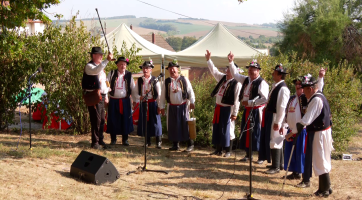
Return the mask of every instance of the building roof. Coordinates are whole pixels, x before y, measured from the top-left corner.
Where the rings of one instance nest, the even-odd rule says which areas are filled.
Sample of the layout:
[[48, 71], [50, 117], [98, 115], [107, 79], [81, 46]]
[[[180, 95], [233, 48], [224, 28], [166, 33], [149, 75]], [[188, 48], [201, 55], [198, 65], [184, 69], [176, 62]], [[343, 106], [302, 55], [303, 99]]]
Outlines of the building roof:
[[[175, 51], [167, 42], [161, 35], [156, 35], [155, 33], [155, 42], [154, 44], [158, 46], [173, 52], [175, 52]], [[148, 41], [152, 43], [152, 34], [148, 34], [150, 35], [139, 35]]]

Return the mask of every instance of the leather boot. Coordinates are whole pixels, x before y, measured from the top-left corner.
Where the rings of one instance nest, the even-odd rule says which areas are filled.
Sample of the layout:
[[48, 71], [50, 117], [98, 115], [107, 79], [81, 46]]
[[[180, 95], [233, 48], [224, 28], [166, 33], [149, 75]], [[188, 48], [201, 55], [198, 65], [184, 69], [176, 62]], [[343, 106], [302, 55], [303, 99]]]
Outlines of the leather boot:
[[319, 189], [314, 193], [316, 196], [323, 197], [328, 197], [331, 193], [332, 195], [332, 189], [330, 187], [331, 184], [330, 181], [329, 173], [326, 173], [319, 176]]
[[156, 146], [157, 144], [156, 148], [161, 149], [162, 140], [162, 136], [156, 136]]
[[214, 152], [210, 153], [210, 155], [214, 155], [221, 156], [222, 154], [222, 147], [219, 145], [215, 145], [216, 148]]
[[173, 146], [170, 148], [168, 149], [171, 151], [178, 151], [179, 149], [179, 142], [173, 142]]
[[271, 149], [272, 159], [272, 168], [271, 168], [264, 173], [269, 174], [275, 174], [280, 172], [279, 166], [280, 168], [280, 163], [281, 149]]
[[190, 152], [194, 150], [194, 141], [190, 139], [188, 142], [188, 146], [186, 150], [184, 151], [189, 152]]
[[230, 141], [230, 146], [225, 148], [226, 149], [226, 153], [225, 153], [224, 157], [230, 157], [231, 156], [231, 152], [233, 144], [233, 140]]

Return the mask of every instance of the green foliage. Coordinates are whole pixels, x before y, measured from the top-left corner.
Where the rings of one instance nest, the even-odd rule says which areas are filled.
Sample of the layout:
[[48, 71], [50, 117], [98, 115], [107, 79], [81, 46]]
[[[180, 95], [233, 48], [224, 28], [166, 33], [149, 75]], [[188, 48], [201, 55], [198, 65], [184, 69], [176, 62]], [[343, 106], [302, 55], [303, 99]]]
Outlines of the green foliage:
[[152, 29], [168, 32], [169, 31], [177, 31], [177, 27], [172, 24], [166, 24], [158, 23], [154, 20], [152, 19], [150, 19], [143, 22], [140, 22], [139, 25], [140, 27]]
[[[129, 65], [127, 66], [127, 70], [133, 73], [138, 73], [140, 70], [139, 66], [143, 64], [142, 56], [138, 56], [137, 54], [141, 49], [142, 48], [137, 48], [135, 44], [132, 45], [130, 49], [128, 49], [127, 44], [123, 41], [121, 49], [121, 50], [119, 53], [116, 46], [113, 46], [113, 55], [117, 60], [117, 58], [122, 56], [129, 59]], [[109, 62], [108, 66], [107, 64], [106, 73], [107, 73], [112, 70], [117, 69], [115, 62]]]
[[83, 23], [81, 21], [80, 26], [76, 26], [75, 17], [65, 25], [63, 30], [58, 26], [51, 25], [44, 30], [43, 34], [39, 34], [38, 39], [39, 40], [37, 53], [33, 55], [36, 59], [39, 65], [43, 67], [44, 73], [39, 75], [39, 82], [43, 84], [47, 93], [47, 114], [49, 118], [52, 112], [55, 112], [62, 118], [73, 121], [74, 125], [74, 131], [81, 134], [86, 133], [90, 131], [90, 124], [88, 111], [82, 97], [82, 93], [81, 82], [84, 70], [85, 64], [91, 60], [89, 53], [92, 46], [100, 46], [99, 38], [92, 38]]
[[6, 128], [8, 124], [13, 123], [14, 115], [14, 111], [22, 99], [16, 97], [19, 96], [25, 96], [25, 93], [23, 89], [27, 87], [27, 82], [29, 77], [37, 68], [37, 62], [33, 55], [38, 51], [37, 46], [37, 38], [33, 36], [26, 37], [25, 34], [20, 34], [15, 31], [10, 31], [5, 34], [0, 34], [0, 74], [3, 76], [0, 80], [0, 130]]
[[192, 37], [184, 36], [182, 40], [182, 43], [181, 50], [183, 50], [187, 48], [196, 42], [198, 40], [194, 37]]
[[[286, 15], [285, 19], [279, 24], [279, 28], [284, 36], [284, 38], [278, 45], [282, 53], [286, 53], [296, 51], [299, 57], [310, 59], [312, 62], [322, 63], [326, 60], [331, 60], [331, 66], [337, 66], [340, 60], [347, 59], [351, 62], [362, 55], [362, 52], [358, 49], [361, 45], [361, 35], [356, 32], [347, 31], [347, 28], [352, 27], [361, 28], [361, 19], [357, 19], [356, 16], [361, 17], [362, 1], [350, 0], [351, 1], [343, 0], [301, 0], [293, 10], [295, 14]], [[353, 63], [360, 65], [360, 59]], [[356, 54], [350, 50], [357, 51]]]
[[[43, 10], [48, 8], [52, 5], [58, 4], [61, 2], [58, 0], [31, 0], [33, 1], [25, 0], [10, 0], [8, 6], [0, 5], [0, 22], [4, 33], [6, 28], [11, 29], [18, 27], [25, 26], [27, 19], [38, 19], [44, 22], [52, 22], [43, 12]], [[1, 3], [5, 3], [3, 0]]]
[[267, 56], [261, 56], [257, 58], [262, 68], [261, 75], [268, 83], [270, 87], [273, 82], [271, 75], [275, 65], [282, 63], [286, 68], [289, 73], [285, 81], [293, 95], [295, 92], [295, 87], [291, 81], [298, 76], [305, 75], [309, 73], [318, 78], [318, 73], [321, 68], [328, 69], [324, 79], [324, 86], [323, 91], [330, 105], [332, 116], [332, 120], [333, 124], [332, 129], [334, 143], [333, 144], [336, 151], [344, 151], [348, 146], [348, 142], [352, 136], [356, 133], [358, 127], [354, 126], [359, 122], [358, 112], [359, 107], [362, 103], [362, 95], [361, 91], [362, 85], [358, 76], [354, 74], [355, 68], [345, 62], [338, 65], [332, 68], [329, 67], [330, 63], [329, 62], [325, 62], [318, 64], [313, 63], [308, 60], [302, 60], [297, 57], [297, 53], [293, 52], [292, 54], [281, 54], [275, 57]]
[[180, 37], [168, 37], [167, 39], [166, 37], [166, 42], [177, 52], [181, 50], [182, 42], [182, 38]]
[[203, 75], [200, 79], [196, 79], [191, 83], [196, 97], [195, 102], [195, 108], [194, 112], [196, 119], [196, 130], [197, 134], [196, 143], [204, 145], [210, 145], [212, 140], [212, 121], [214, 113], [215, 103], [215, 99], [211, 97], [211, 93], [214, 88], [217, 84], [217, 81], [211, 76], [207, 76]]

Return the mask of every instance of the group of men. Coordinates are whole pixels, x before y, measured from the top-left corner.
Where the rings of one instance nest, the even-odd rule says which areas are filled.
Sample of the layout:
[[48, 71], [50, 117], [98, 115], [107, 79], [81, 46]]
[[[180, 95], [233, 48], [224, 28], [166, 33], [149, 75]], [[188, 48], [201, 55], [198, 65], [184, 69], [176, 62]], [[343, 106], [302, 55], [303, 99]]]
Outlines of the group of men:
[[161, 114], [165, 116], [165, 104], [167, 104], [167, 117], [168, 139], [173, 142], [173, 146], [169, 150], [175, 151], [179, 150], [179, 143], [185, 141], [188, 143], [187, 152], [193, 151], [194, 147], [194, 141], [190, 139], [187, 120], [189, 119], [189, 110], [194, 109], [195, 96], [190, 82], [187, 77], [180, 75], [178, 70], [179, 66], [176, 60], [169, 63], [166, 69], [170, 72], [170, 77], [166, 79], [162, 86], [156, 77], [152, 76], [152, 70], [154, 67], [152, 60], [144, 62], [140, 68], [143, 72], [143, 76], [138, 78], [136, 84], [130, 72], [126, 70], [130, 60], [124, 57], [119, 57], [115, 62], [117, 69], [110, 71], [107, 76], [104, 69], [113, 58], [113, 54], [109, 53], [106, 60], [102, 61], [103, 53], [101, 47], [93, 47], [90, 53], [91, 60], [85, 67], [82, 83], [83, 91], [88, 92], [95, 90], [99, 90], [103, 99], [97, 104], [93, 106], [88, 106], [91, 124], [92, 140], [91, 147], [97, 149], [104, 148], [108, 148], [103, 139], [103, 133], [105, 121], [105, 104], [108, 104], [107, 117], [107, 132], [111, 137], [111, 141], [110, 145], [115, 145], [117, 141], [117, 135], [122, 135], [122, 145], [129, 146], [128, 135], [134, 131], [133, 124], [132, 110], [140, 107], [137, 134], [144, 137], [147, 130], [147, 141], [146, 146], [151, 146], [151, 137], [156, 137], [156, 148], [161, 149], [162, 139], [162, 133]]
[[[245, 157], [239, 160], [245, 162], [252, 158], [252, 154], [249, 154], [249, 147], [258, 152], [258, 159], [256, 163], [261, 164], [265, 161], [273, 163], [267, 166], [266, 174], [275, 174], [288, 167], [283, 163], [288, 163], [291, 153], [292, 146], [295, 145], [288, 171], [293, 172], [285, 178], [292, 179], [300, 179], [303, 173], [303, 181], [296, 186], [301, 188], [310, 187], [310, 178], [312, 174], [312, 165], [319, 180], [319, 189], [313, 194], [324, 197], [329, 196], [332, 192], [329, 174], [331, 167], [332, 136], [331, 131], [331, 114], [328, 102], [322, 92], [325, 71], [322, 67], [319, 73], [320, 78], [316, 79], [310, 75], [296, 77], [293, 81], [297, 93], [291, 96], [288, 87], [284, 81], [288, 73], [285, 67], [281, 64], [276, 65], [272, 73], [273, 83], [270, 92], [268, 83], [260, 76], [261, 65], [255, 60], [247, 66], [248, 76], [241, 75], [240, 70], [234, 62], [234, 56], [231, 51], [228, 55], [229, 65], [225, 68], [225, 73], [220, 72], [214, 65], [211, 59], [211, 53], [207, 50], [205, 56], [210, 71], [218, 83], [211, 96], [216, 96], [216, 103], [213, 124], [213, 131], [212, 142], [217, 149], [211, 155], [222, 155], [222, 148], [226, 148], [225, 158], [230, 156], [230, 149], [232, 145], [232, 140], [235, 136], [234, 130], [236, 117], [240, 103], [244, 106], [244, 110], [241, 125], [241, 133], [240, 148], [246, 151]], [[248, 118], [249, 114], [254, 122], [253, 128]], [[283, 159], [283, 153], [287, 156]]]
[[[329, 173], [331, 169], [331, 158], [332, 144], [330, 111], [328, 102], [322, 92], [325, 70], [321, 68], [318, 80], [309, 75], [298, 77], [294, 80], [296, 94], [291, 96], [288, 87], [284, 81], [288, 73], [282, 63], [275, 66], [272, 75], [274, 82], [269, 92], [269, 85], [260, 75], [261, 65], [254, 60], [247, 66], [248, 76], [240, 74], [240, 70], [234, 62], [234, 55], [230, 52], [227, 57], [229, 62], [224, 73], [215, 67], [211, 59], [211, 52], [207, 51], [205, 56], [209, 70], [218, 83], [210, 95], [216, 98], [215, 110], [212, 122], [213, 126], [212, 143], [215, 147], [215, 151], [209, 155], [222, 156], [225, 149], [224, 157], [230, 157], [235, 135], [235, 124], [240, 104], [244, 106], [243, 116], [241, 122], [241, 128], [246, 127], [241, 133], [240, 148], [246, 151], [245, 157], [239, 161], [245, 162], [253, 158], [248, 149], [259, 152], [257, 163], [261, 164], [265, 161], [271, 163], [265, 173], [270, 174], [279, 173], [284, 167], [285, 171], [287, 166], [282, 163], [288, 163], [292, 146], [295, 146], [289, 169], [292, 173], [286, 177], [290, 179], [300, 179], [302, 174], [304, 179], [296, 186], [301, 187], [310, 187], [310, 178], [312, 174], [312, 162], [315, 173], [319, 178], [319, 188], [314, 194], [318, 196], [327, 196], [331, 194]], [[103, 53], [99, 47], [93, 47], [90, 53], [92, 60], [86, 65], [83, 77], [83, 88], [85, 92], [99, 89], [102, 95], [102, 101], [96, 105], [88, 107], [92, 128], [92, 147], [98, 149], [106, 146], [103, 140], [104, 112], [104, 104], [108, 103], [107, 133], [111, 134], [111, 145], [116, 144], [117, 135], [122, 135], [122, 144], [128, 146], [128, 134], [133, 131], [131, 111], [138, 103], [147, 108], [140, 110], [137, 132], [142, 137], [147, 129], [147, 146], [151, 145], [150, 137], [156, 137], [156, 147], [161, 148], [162, 125], [160, 115], [167, 115], [168, 140], [173, 142], [173, 146], [169, 150], [175, 151], [179, 150], [179, 143], [185, 141], [189, 144], [186, 151], [194, 151], [194, 141], [190, 139], [187, 121], [189, 117], [189, 111], [195, 108], [195, 95], [189, 79], [179, 74], [179, 66], [176, 60], [169, 63], [167, 69], [170, 75], [161, 85], [151, 73], [154, 66], [152, 61], [145, 61], [141, 67], [144, 75], [137, 79], [136, 85], [132, 77], [132, 73], [126, 70], [129, 60], [123, 57], [118, 58], [116, 62], [117, 69], [112, 71], [106, 76], [104, 70], [108, 62], [113, 58], [112, 54], [107, 55], [107, 60], [102, 61]], [[249, 114], [256, 125], [250, 128]], [[168, 111], [164, 111], [166, 102]], [[130, 97], [134, 101], [132, 106]]]

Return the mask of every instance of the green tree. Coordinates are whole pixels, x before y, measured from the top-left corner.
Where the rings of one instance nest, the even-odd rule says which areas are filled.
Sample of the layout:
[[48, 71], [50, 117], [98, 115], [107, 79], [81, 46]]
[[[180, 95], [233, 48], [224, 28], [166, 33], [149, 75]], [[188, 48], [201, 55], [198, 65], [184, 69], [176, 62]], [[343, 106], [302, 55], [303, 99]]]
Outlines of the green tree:
[[193, 44], [197, 41], [196, 37], [183, 36], [185, 37], [182, 39], [182, 43], [181, 50], [183, 50], [187, 48]]
[[44, 9], [48, 8], [52, 5], [58, 4], [61, 2], [58, 0], [30, 0], [32, 1], [26, 0], [11, 0], [7, 1], [1, 0], [0, 18], [0, 22], [2, 27], [3, 32], [5, 32], [7, 27], [9, 29], [15, 29], [13, 28], [25, 26], [27, 19], [37, 19], [47, 23], [52, 21], [43, 13]]
[[170, 37], [166, 38], [166, 41], [176, 52], [181, 50], [182, 44], [182, 40], [183, 42], [182, 38], [178, 37]]
[[296, 51], [300, 57], [309, 59], [314, 62], [322, 63], [326, 60], [330, 60], [332, 66], [337, 64], [342, 60], [347, 60], [361, 67], [361, 63], [362, 51], [360, 47], [362, 44], [362, 37], [359, 29], [361, 26], [361, 13], [362, 1], [358, 0], [301, 0], [293, 10], [295, 14], [286, 15], [283, 21], [279, 24], [279, 28], [284, 36], [284, 39], [280, 42], [277, 45], [282, 53], [286, 53]]

